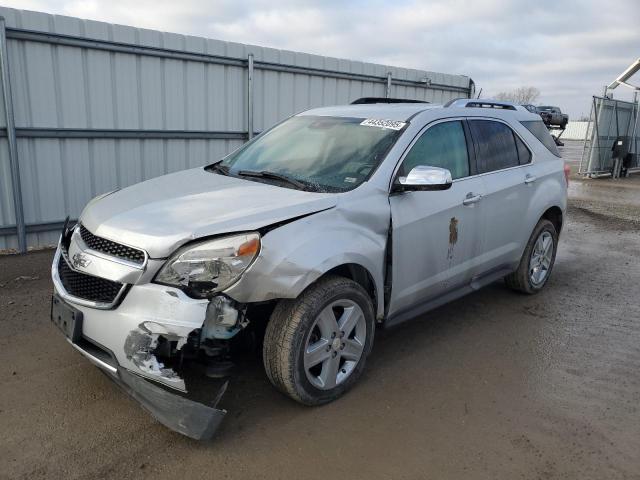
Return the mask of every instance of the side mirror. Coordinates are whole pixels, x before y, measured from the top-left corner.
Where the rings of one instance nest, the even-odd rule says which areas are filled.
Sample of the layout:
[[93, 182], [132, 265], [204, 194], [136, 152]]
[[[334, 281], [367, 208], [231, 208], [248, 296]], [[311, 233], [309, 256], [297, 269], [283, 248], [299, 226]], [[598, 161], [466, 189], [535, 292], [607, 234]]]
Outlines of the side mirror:
[[425, 166], [415, 166], [406, 177], [398, 177], [394, 185], [393, 190], [398, 192], [407, 191], [428, 191], [445, 190], [450, 188], [452, 184], [452, 177], [449, 170], [437, 167]]

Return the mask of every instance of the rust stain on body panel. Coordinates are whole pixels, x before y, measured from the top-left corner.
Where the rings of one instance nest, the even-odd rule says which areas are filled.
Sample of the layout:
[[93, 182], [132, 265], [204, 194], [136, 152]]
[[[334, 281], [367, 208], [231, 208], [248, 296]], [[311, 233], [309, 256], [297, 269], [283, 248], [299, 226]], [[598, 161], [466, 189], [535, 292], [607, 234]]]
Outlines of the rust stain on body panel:
[[458, 238], [458, 221], [459, 220], [454, 217], [452, 217], [450, 221], [449, 228], [449, 244], [454, 246], [457, 242]]
[[449, 224], [449, 246], [447, 256], [450, 263], [453, 259], [454, 251], [454, 247], [458, 240], [458, 218], [452, 217]]

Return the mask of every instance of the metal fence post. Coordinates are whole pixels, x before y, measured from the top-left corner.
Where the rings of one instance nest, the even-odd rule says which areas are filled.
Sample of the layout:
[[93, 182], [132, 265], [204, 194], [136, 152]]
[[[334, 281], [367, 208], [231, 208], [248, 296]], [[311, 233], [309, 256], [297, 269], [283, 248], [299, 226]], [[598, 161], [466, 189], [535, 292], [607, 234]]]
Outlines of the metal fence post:
[[18, 245], [20, 253], [26, 253], [27, 249], [25, 224], [22, 199], [21, 186], [14, 117], [9, 71], [9, 65], [5, 23], [4, 17], [0, 17], [0, 76], [3, 100], [4, 104], [10, 168], [12, 179], [12, 187], [17, 231]]
[[[581, 174], [585, 173], [586, 170], [582, 167], [585, 162], [585, 155], [587, 152], [587, 142], [589, 142], [588, 154], [588, 158], [586, 160], [586, 169], [588, 170], [590, 163], [591, 153], [593, 149], [593, 130], [591, 129], [592, 121], [594, 114], [594, 104], [592, 104], [588, 122], [587, 123], [585, 134], [581, 159], [579, 168], [578, 173]], [[591, 137], [590, 134], [590, 129], [591, 131]]]
[[390, 72], [387, 73], [386, 89], [385, 94], [385, 98], [390, 98], [391, 94], [392, 78], [392, 73]]
[[635, 110], [635, 116], [634, 125], [632, 133], [633, 148], [633, 152], [637, 156], [640, 152], [638, 152], [638, 147], [637, 143], [638, 141], [637, 133], [638, 117], [640, 114], [640, 106], [638, 103], [638, 89], [634, 93], [633, 101]]
[[254, 133], [254, 88], [253, 84], [254, 72], [254, 56], [251, 52], [248, 56], [248, 70], [247, 97], [247, 120], [248, 136], [248, 140], [252, 140]]

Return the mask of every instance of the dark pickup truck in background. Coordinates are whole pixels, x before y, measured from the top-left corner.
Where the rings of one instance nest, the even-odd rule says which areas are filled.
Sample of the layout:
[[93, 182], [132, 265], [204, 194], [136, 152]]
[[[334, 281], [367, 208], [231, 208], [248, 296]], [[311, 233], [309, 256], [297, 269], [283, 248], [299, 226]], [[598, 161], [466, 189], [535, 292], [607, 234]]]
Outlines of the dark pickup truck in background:
[[550, 131], [560, 129], [559, 133], [551, 134], [557, 146], [564, 146], [563, 142], [560, 141], [560, 137], [564, 131], [568, 123], [569, 119], [568, 115], [562, 113], [559, 107], [551, 106], [536, 106], [532, 104], [523, 104], [522, 106], [531, 112], [540, 115], [544, 123]]
[[538, 106], [536, 108], [537, 112], [542, 118], [545, 124], [549, 126], [556, 127], [565, 128], [569, 120], [568, 115], [562, 113], [560, 107], [550, 106]]

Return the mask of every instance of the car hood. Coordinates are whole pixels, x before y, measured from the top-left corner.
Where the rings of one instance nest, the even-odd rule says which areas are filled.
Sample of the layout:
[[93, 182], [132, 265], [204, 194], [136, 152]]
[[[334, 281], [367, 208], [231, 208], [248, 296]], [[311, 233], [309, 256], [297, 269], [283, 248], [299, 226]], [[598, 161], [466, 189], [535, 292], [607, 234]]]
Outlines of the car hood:
[[155, 178], [117, 191], [89, 203], [83, 212], [80, 221], [95, 235], [128, 245], [145, 249], [151, 258], [163, 258], [168, 256], [179, 246], [191, 240], [212, 235], [252, 230], [336, 206], [337, 194], [307, 192], [213, 173], [197, 168]]

